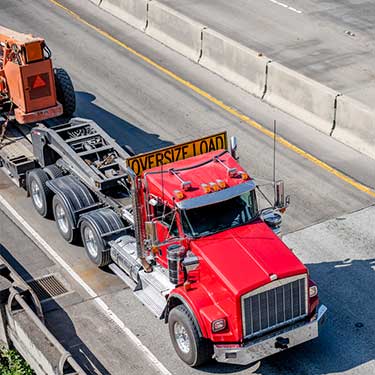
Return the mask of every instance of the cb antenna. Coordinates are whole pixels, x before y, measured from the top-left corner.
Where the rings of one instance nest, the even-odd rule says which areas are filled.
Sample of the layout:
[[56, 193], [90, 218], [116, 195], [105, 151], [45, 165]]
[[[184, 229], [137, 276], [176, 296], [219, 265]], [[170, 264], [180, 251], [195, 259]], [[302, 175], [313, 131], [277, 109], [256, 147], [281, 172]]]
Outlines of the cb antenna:
[[276, 120], [274, 120], [274, 124], [273, 134], [274, 132], [273, 141], [273, 179], [274, 197], [276, 198], [276, 158], [276, 147], [277, 129], [277, 125]]

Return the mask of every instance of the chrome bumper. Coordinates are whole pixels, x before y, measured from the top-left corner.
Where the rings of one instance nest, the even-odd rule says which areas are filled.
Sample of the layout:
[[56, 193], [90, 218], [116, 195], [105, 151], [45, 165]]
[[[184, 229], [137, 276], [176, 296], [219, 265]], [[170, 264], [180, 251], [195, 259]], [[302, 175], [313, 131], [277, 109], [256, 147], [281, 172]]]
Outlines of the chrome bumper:
[[266, 336], [251, 341], [243, 346], [225, 345], [214, 345], [214, 358], [219, 362], [244, 365], [256, 362], [264, 358], [284, 350], [303, 343], [318, 337], [320, 328], [326, 320], [326, 314], [327, 310], [326, 306], [322, 305], [318, 308], [315, 320], [305, 323], [301, 323], [276, 332]]

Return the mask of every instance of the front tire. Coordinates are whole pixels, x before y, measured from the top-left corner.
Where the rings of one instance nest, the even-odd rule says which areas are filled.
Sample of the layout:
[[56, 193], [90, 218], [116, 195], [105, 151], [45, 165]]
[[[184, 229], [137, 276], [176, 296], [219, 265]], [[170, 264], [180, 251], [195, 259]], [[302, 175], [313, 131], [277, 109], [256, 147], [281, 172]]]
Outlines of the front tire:
[[71, 80], [68, 74], [64, 69], [60, 68], [54, 68], [55, 79], [56, 91], [57, 100], [62, 104], [63, 108], [63, 115], [68, 117], [72, 116], [76, 109], [76, 101], [74, 88]]
[[202, 365], [212, 359], [213, 351], [213, 347], [210, 341], [200, 336], [198, 328], [188, 309], [183, 305], [179, 305], [172, 309], [169, 315], [168, 321], [171, 340], [176, 352], [181, 359], [191, 367], [197, 367]]

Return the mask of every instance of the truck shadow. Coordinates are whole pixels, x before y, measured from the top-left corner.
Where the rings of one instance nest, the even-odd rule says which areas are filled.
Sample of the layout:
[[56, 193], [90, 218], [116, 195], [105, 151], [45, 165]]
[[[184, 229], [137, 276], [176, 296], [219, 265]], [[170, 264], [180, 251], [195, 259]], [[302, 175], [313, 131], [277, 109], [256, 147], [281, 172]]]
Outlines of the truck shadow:
[[94, 120], [113, 138], [114, 138], [120, 146], [130, 145], [136, 154], [145, 152], [172, 145], [172, 143], [167, 141], [161, 140], [158, 134], [150, 134], [144, 131], [140, 128], [104, 109], [98, 106], [94, 102], [96, 97], [88, 92], [76, 92], [77, 108], [75, 116]]
[[[42, 306], [47, 327], [55, 337], [56, 337], [66, 350], [70, 352], [74, 358], [88, 375], [110, 375], [110, 373], [83, 342], [80, 338], [75, 329], [74, 325], [69, 316], [59, 304], [54, 299], [50, 299], [44, 303], [42, 301]], [[24, 266], [20, 264], [17, 260], [5, 247], [0, 244], [0, 254], [15, 270], [24, 280], [30, 281], [34, 280], [32, 276]]]
[[[374, 322], [375, 316], [375, 258], [364, 260], [354, 260], [346, 259], [341, 261], [307, 264], [312, 278], [318, 282], [321, 302], [328, 307], [328, 318], [318, 339], [312, 341], [267, 358], [262, 361], [259, 369], [253, 373], [265, 375], [275, 374], [282, 375], [298, 374], [311, 375], [320, 375], [345, 372], [375, 360]], [[215, 364], [213, 363], [200, 369], [201, 372], [214, 373], [251, 373], [251, 367]], [[370, 367], [367, 373], [372, 373]]]

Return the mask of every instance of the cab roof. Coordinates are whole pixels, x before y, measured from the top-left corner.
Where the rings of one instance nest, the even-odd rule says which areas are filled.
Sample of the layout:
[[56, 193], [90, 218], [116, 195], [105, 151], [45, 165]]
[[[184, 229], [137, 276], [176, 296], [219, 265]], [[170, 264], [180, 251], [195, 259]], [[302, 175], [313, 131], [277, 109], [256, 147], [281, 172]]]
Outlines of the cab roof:
[[[228, 151], [222, 150], [218, 150], [172, 163], [147, 170], [143, 174], [147, 182], [149, 193], [163, 198], [171, 205], [179, 202], [198, 197], [203, 195], [210, 194], [204, 191], [202, 184], [210, 186], [213, 182], [217, 187], [219, 181], [223, 181], [226, 185], [218, 190], [224, 190], [244, 183], [249, 184], [250, 179], [236, 160], [232, 157]], [[215, 192], [212, 188], [210, 192]]]

